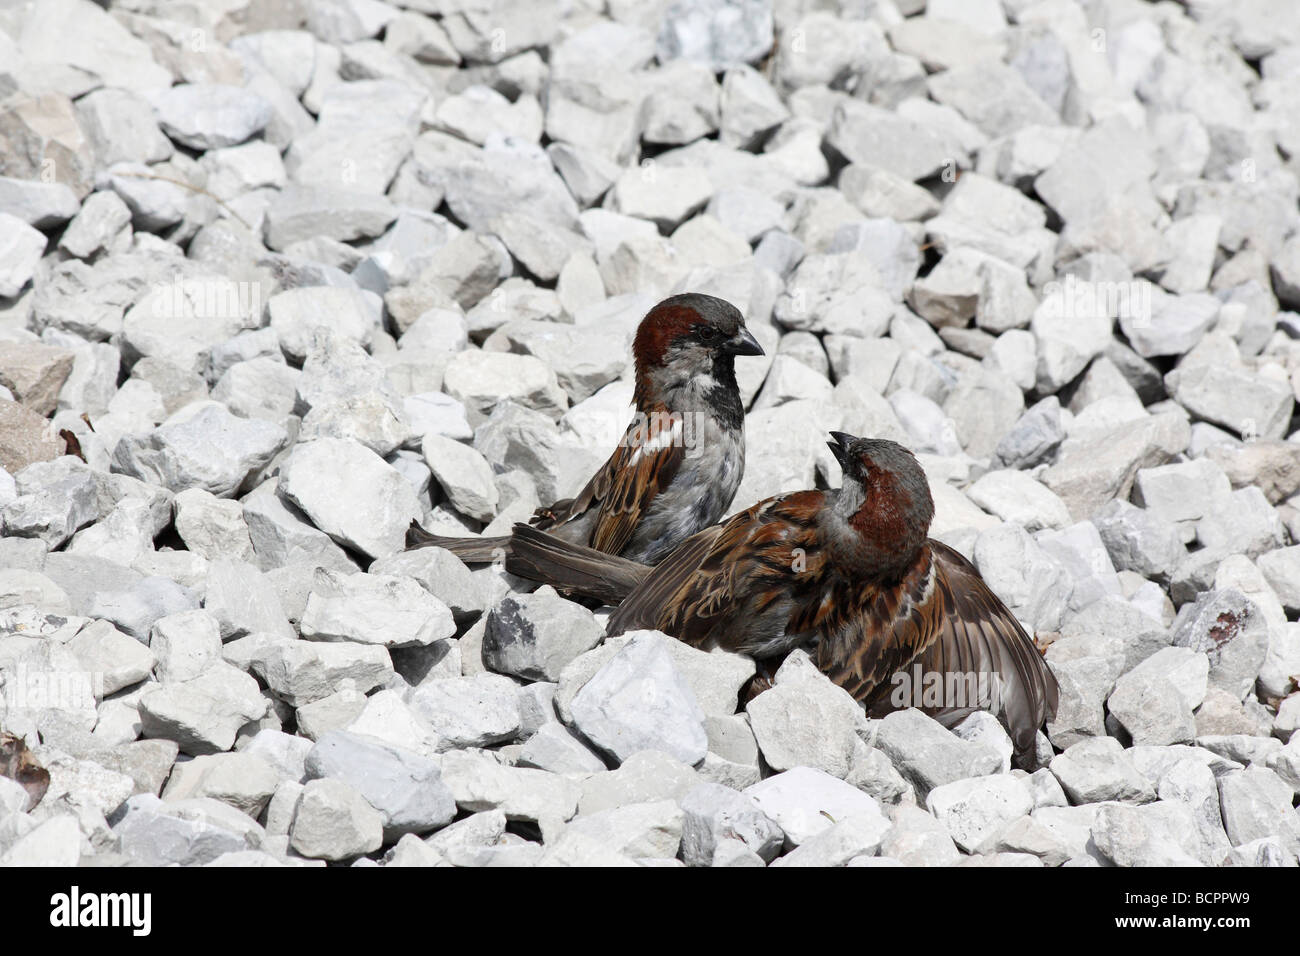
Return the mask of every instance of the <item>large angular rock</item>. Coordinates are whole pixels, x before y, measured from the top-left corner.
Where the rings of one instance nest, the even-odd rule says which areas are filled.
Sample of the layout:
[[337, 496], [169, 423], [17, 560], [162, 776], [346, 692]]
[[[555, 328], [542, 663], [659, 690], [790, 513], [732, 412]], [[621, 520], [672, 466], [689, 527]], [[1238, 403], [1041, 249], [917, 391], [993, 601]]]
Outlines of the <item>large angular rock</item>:
[[977, 743], [963, 740], [920, 711], [909, 707], [888, 715], [878, 724], [875, 743], [917, 790], [919, 798], [923, 798], [935, 787], [967, 778], [995, 773], [1000, 767], [1001, 759], [995, 751]]
[[0, 343], [0, 384], [7, 388], [20, 403], [40, 415], [49, 416], [56, 410], [60, 390], [73, 369], [74, 353], [66, 349], [33, 342], [21, 343]]
[[779, 825], [761, 809], [753, 797], [718, 784], [702, 784], [692, 789], [681, 798], [680, 805], [684, 815], [681, 845], [682, 860], [689, 866], [713, 866], [726, 845], [735, 842], [740, 843], [763, 861], [770, 862], [780, 850], [784, 841], [784, 833]]
[[19, 402], [0, 398], [0, 467], [13, 474], [36, 462], [51, 460], [65, 454], [66, 446], [64, 439], [55, 434], [44, 417], [24, 407]]
[[143, 693], [139, 705], [144, 735], [178, 741], [184, 752], [196, 755], [217, 753], [231, 749], [237, 733], [242, 726], [265, 715], [269, 705], [252, 677], [227, 664], [215, 663], [194, 679], [159, 686]]
[[407, 578], [358, 573], [346, 576], [321, 568], [316, 571], [314, 585], [301, 619], [300, 632], [306, 639], [332, 641], [352, 641], [364, 644], [381, 644], [387, 647], [423, 646], [454, 636], [456, 629], [450, 610], [417, 583]]
[[685, 814], [675, 801], [666, 800], [649, 803], [633, 804], [576, 817], [565, 827], [565, 833], [581, 833], [620, 853], [636, 858], [672, 859], [676, 857], [682, 840]]
[[473, 812], [500, 810], [510, 820], [523, 820], [542, 824], [544, 829], [555, 827], [572, 818], [576, 813], [580, 791], [577, 783], [562, 776], [538, 770], [505, 766], [490, 755], [458, 752], [451, 752], [443, 757], [441, 767], [443, 778], [461, 808]]
[[1092, 839], [1100, 853], [1117, 866], [1191, 866], [1215, 863], [1200, 839], [1192, 809], [1183, 803], [1162, 800], [1142, 806], [1108, 803], [1099, 807], [1092, 828]]
[[328, 643], [308, 641], [273, 642], [253, 658], [251, 668], [280, 699], [295, 707], [321, 699], [329, 695], [344, 681], [350, 681], [355, 690], [364, 693], [388, 682], [394, 673], [391, 659], [386, 647], [371, 645], [361, 645], [350, 642]]
[[448, 748], [481, 747], [513, 741], [520, 733], [521, 723], [517, 685], [507, 677], [493, 674], [480, 674], [472, 677], [460, 677], [427, 681], [410, 693], [409, 702], [412, 710], [430, 726]]
[[1107, 801], [1148, 802], [1155, 798], [1154, 791], [1125, 752], [1119, 741], [1110, 737], [1100, 737], [1076, 743], [1051, 760], [1050, 768], [1071, 800], [1077, 804], [1098, 803]]
[[957, 845], [968, 852], [973, 852], [1004, 824], [1028, 814], [1034, 807], [1032, 794], [1025, 784], [1009, 775], [974, 777], [933, 788], [926, 797], [926, 806], [948, 829]]
[[787, 673], [788, 663], [778, 672], [776, 685], [754, 697], [746, 706], [753, 733], [764, 759], [773, 770], [780, 772], [799, 766], [815, 767], [843, 780], [850, 773], [857, 750], [858, 732], [864, 725], [861, 708], [849, 694], [816, 671]]
[[154, 431], [141, 435], [127, 435], [119, 442], [113, 454], [114, 465], [124, 473], [178, 492], [194, 486], [220, 497], [231, 497], [237, 493], [249, 477], [267, 464], [286, 442], [287, 436], [283, 428], [270, 422], [237, 418], [218, 403], [204, 403], [183, 409]]
[[742, 792], [756, 803], [759, 809], [780, 827], [785, 835], [785, 847], [791, 849], [807, 842], [830, 828], [837, 822], [853, 817], [861, 817], [877, 827], [886, 822], [875, 799], [848, 784], [821, 771], [810, 768], [797, 768], [767, 778]]
[[153, 794], [139, 794], [129, 799], [113, 828], [122, 855], [134, 863], [145, 866], [200, 865], [208, 863], [227, 853], [240, 852], [260, 846], [265, 834], [254, 820], [236, 809], [211, 798], [198, 797], [170, 802], [163, 801]]
[[556, 681], [571, 661], [600, 642], [605, 630], [589, 611], [561, 597], [547, 585], [530, 594], [508, 595], [489, 612], [483, 639], [483, 661], [492, 670], [530, 680]]
[[383, 815], [384, 839], [389, 842], [407, 833], [424, 833], [446, 825], [457, 815], [455, 801], [441, 778], [437, 763], [430, 758], [381, 743], [360, 735], [339, 731], [332, 731], [320, 737], [306, 758], [305, 769], [308, 779], [340, 779], [352, 786], [368, 803]]
[[305, 360], [310, 352], [316, 334], [323, 330], [368, 347], [380, 325], [383, 304], [377, 295], [367, 290], [319, 286], [288, 289], [270, 297], [267, 304], [270, 326], [286, 356], [298, 362]]
[[578, 692], [571, 702], [573, 723], [584, 736], [619, 763], [641, 750], [661, 750], [691, 765], [701, 763], [707, 751], [707, 737], [703, 728], [704, 715], [690, 686], [674, 662], [666, 645], [672, 640], [655, 632], [637, 632]]
[[372, 807], [358, 791], [343, 780], [329, 778], [309, 781], [304, 788], [294, 813], [290, 833], [290, 846], [304, 857], [329, 860], [343, 860], [376, 850], [383, 844], [383, 815]]
[[243, 143], [266, 126], [272, 117], [272, 106], [260, 96], [244, 88], [215, 84], [197, 84], [185, 83], [172, 86], [152, 97], [153, 104], [160, 126], [174, 141], [199, 151], [232, 146]]
[[1120, 677], [1107, 701], [1108, 712], [1126, 729], [1136, 746], [1190, 743], [1196, 735], [1196, 722], [1192, 712], [1205, 697], [1209, 668], [1208, 657], [1183, 647], [1169, 647], [1157, 652]]
[[1249, 694], [1264, 664], [1268, 649], [1268, 627], [1258, 606], [1236, 588], [1206, 591], [1193, 603], [1184, 605], [1174, 623], [1172, 643], [1176, 646], [1203, 652], [1208, 656], [1210, 664], [1209, 683], [1243, 699]]
[[223, 753], [196, 757], [177, 766], [169, 779], [163, 794], [163, 800], [171, 801], [205, 797], [221, 801], [255, 819], [261, 815], [280, 783], [279, 776], [271, 765], [257, 756], [246, 753]]
[[403, 549], [408, 525], [422, 514], [413, 488], [401, 474], [372, 451], [351, 439], [322, 438], [296, 446], [281, 468], [279, 492], [304, 512], [322, 530], [341, 544], [374, 558], [385, 557]]

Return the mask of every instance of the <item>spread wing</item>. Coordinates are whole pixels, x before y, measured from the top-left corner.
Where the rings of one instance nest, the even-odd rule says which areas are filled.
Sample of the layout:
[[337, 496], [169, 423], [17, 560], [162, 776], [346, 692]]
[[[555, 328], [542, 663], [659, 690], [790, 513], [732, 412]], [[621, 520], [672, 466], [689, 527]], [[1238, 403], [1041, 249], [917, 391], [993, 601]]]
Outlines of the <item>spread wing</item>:
[[[827, 659], [825, 663], [838, 671], [828, 673], [877, 715], [916, 703], [915, 690], [919, 683], [924, 711], [950, 725], [978, 708], [1003, 713], [1018, 753], [1032, 752], [1035, 731], [1055, 715], [1058, 699], [1057, 683], [1040, 654], [1013, 614], [985, 583], [974, 566], [957, 551], [931, 539], [928, 549], [931, 586], [927, 594], [916, 579], [902, 589], [912, 600], [901, 599], [897, 608], [877, 603], [875, 611], [862, 617], [866, 625], [862, 649], [846, 663]], [[899, 685], [892, 684], [893, 674], [911, 667], [910, 681]], [[933, 701], [925, 696], [929, 686], [942, 695]], [[906, 689], [902, 699], [894, 699], [893, 692], [899, 687]]]
[[578, 495], [537, 512], [531, 524], [540, 529], [552, 529], [596, 509], [596, 516], [587, 543], [598, 551], [617, 555], [627, 546], [637, 526], [647, 513], [655, 497], [670, 484], [679, 469], [685, 454], [681, 418], [664, 412], [636, 416], [618, 447]]
[[[961, 553], [933, 540], [929, 544], [939, 564], [941, 623], [940, 634], [920, 660], [923, 669], [949, 673], [997, 675], [992, 691], [996, 694], [1018, 753], [1032, 752], [1035, 732], [1056, 715], [1059, 693], [1058, 683], [1032, 641], [1013, 614], [984, 581], [972, 564]], [[932, 714], [942, 721], [946, 715], [942, 709]]]
[[642, 628], [656, 628], [693, 645], [718, 644], [733, 649], [762, 637], [765, 628], [776, 626], [781, 634], [790, 626], [802, 633], [805, 623], [792, 621], [803, 605], [798, 599], [800, 590], [815, 591], [820, 580], [821, 557], [812, 540], [814, 525], [804, 518], [815, 514], [822, 500], [821, 492], [800, 492], [767, 500], [687, 539], [655, 568], [611, 616], [606, 630], [611, 635]]

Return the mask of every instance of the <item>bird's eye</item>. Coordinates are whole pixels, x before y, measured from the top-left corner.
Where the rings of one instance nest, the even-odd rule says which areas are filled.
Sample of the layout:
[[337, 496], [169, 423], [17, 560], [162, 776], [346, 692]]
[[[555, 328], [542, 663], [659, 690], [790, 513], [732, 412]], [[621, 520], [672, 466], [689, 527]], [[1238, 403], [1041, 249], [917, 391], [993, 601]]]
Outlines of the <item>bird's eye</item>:
[[720, 334], [718, 330], [711, 326], [702, 326], [699, 331], [699, 335], [702, 340], [708, 342], [716, 340]]

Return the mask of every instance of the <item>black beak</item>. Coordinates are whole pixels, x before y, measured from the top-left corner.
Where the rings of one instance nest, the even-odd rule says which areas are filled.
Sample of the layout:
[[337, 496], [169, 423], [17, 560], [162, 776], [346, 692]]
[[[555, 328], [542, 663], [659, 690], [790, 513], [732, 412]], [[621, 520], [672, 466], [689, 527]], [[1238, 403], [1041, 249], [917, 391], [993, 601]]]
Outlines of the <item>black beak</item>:
[[748, 329], [742, 327], [737, 335], [728, 340], [725, 347], [727, 351], [734, 355], [743, 356], [754, 356], [766, 354], [757, 340]]
[[856, 438], [848, 433], [838, 432], [829, 432], [834, 440], [826, 443], [843, 470], [847, 470], [847, 463], [849, 459], [848, 445]]

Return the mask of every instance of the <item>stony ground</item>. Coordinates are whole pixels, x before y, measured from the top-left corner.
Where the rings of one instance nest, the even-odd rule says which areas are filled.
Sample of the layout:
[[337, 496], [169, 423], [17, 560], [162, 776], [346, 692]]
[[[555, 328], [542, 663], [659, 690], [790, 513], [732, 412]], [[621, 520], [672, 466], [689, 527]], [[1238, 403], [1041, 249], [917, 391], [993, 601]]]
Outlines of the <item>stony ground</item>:
[[[44, 0], [0, 9], [0, 725], [25, 739], [52, 777], [42, 801], [0, 776], [0, 863], [475, 865], [545, 864], [852, 865], [1297, 865], [1300, 772], [1300, 434], [1292, 423], [1300, 380], [1300, 136], [1300, 5], [1280, 0], [1041, 0], [676, 0], [209, 0]], [[679, 290], [710, 291], [739, 305], [768, 355], [740, 361], [750, 452], [737, 508], [776, 492], [838, 482], [826, 429], [900, 439], [921, 455], [939, 506], [933, 533], [968, 555], [1038, 640], [1061, 683], [1061, 709], [1039, 744], [1040, 770], [1011, 769], [1006, 733], [983, 713], [950, 732], [914, 710], [874, 723], [796, 653], [767, 690], [736, 712], [752, 661], [698, 652], [654, 632], [603, 641], [602, 614], [438, 551], [401, 554], [405, 526], [497, 531], [580, 485], [628, 421], [628, 336], [650, 304]]]

